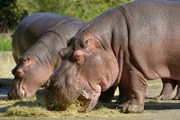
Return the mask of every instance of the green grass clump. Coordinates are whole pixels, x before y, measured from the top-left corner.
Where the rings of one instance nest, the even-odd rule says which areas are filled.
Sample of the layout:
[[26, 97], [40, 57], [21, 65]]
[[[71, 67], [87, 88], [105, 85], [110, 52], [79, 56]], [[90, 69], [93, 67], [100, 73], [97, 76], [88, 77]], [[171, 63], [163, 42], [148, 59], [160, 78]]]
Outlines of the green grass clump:
[[0, 51], [11, 51], [12, 49], [12, 41], [11, 34], [7, 33], [9, 34], [0, 34]]

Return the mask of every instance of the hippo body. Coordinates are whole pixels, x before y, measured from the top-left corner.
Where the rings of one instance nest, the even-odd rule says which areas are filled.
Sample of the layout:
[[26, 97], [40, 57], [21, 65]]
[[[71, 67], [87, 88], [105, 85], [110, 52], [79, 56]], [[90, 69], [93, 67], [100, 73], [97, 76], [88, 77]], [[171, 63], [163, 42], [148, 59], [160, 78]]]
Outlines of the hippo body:
[[[107, 11], [83, 27], [69, 42], [67, 48], [60, 50], [60, 56], [64, 58], [60, 68], [50, 77], [50, 83], [46, 90], [52, 89], [51, 93], [46, 96], [55, 94], [54, 99], [57, 103], [59, 105], [63, 107], [63, 104], [70, 104], [78, 100], [83, 103], [86, 110], [90, 110], [94, 108], [102, 91], [108, 90], [111, 86], [115, 86], [126, 80], [123, 80], [123, 76], [128, 76], [128, 93], [127, 98], [122, 105], [122, 111], [127, 113], [134, 112], [142, 112], [144, 109], [144, 103], [147, 86], [147, 81], [160, 78], [164, 78], [180, 80], [180, 48], [179, 50], [180, 42], [180, 2], [167, 0], [139, 0]], [[55, 93], [58, 89], [59, 93]], [[53, 91], [54, 88], [56, 91]]]
[[15, 68], [12, 71], [14, 78], [13, 84], [11, 89], [8, 95], [9, 99], [15, 99], [30, 98], [37, 90], [40, 86], [44, 85], [50, 76], [54, 71], [60, 65], [61, 61], [59, 54], [59, 50], [65, 47], [67, 42], [85, 23], [75, 18], [67, 16], [62, 16], [52, 13], [36, 13], [27, 17], [21, 21], [13, 35], [12, 46], [12, 51], [14, 59], [17, 64]]

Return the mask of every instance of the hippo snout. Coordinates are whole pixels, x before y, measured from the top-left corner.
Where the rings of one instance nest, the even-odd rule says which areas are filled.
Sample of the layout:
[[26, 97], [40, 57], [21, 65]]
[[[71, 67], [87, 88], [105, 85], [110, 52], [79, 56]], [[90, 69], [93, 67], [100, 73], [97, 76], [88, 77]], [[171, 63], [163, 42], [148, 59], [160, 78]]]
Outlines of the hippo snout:
[[[84, 81], [86, 80], [82, 78], [84, 77], [80, 77], [76, 76], [78, 75], [77, 71], [78, 69], [77, 65], [67, 61], [63, 63], [60, 68], [55, 71], [53, 75], [52, 74], [45, 89], [45, 97], [46, 107], [51, 110], [64, 110], [68, 108], [68, 106], [77, 102], [80, 103], [84, 111], [89, 111], [94, 108], [97, 102], [101, 90], [100, 86], [96, 86], [96, 90], [92, 89], [88, 82]], [[98, 87], [98, 91], [97, 89]]]
[[[54, 110], [55, 109], [62, 110], [66, 109], [69, 105], [76, 102], [81, 93], [81, 88], [79, 84], [76, 80], [75, 78], [76, 74], [76, 69], [75, 65], [66, 63], [68, 64], [62, 64], [62, 66], [58, 69], [55, 71], [53, 75], [51, 75], [50, 79], [49, 79], [46, 87], [45, 88], [45, 101], [48, 109]], [[65, 72], [59, 72], [59, 70], [63, 71]], [[72, 66], [74, 67], [69, 67]], [[64, 70], [61, 70], [62, 69]]]
[[20, 100], [24, 98], [26, 98], [26, 94], [24, 90], [20, 89], [22, 90], [15, 90], [11, 89], [13, 90], [9, 91], [10, 92], [6, 95], [8, 95], [8, 99], [11, 100], [15, 99], [13, 100], [17, 99], [21, 99]]

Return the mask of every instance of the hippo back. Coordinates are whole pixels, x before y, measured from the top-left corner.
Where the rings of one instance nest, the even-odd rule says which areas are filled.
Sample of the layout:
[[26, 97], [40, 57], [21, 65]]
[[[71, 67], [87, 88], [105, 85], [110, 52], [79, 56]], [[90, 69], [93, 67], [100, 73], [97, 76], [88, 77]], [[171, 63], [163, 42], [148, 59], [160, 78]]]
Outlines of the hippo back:
[[23, 55], [26, 51], [40, 39], [47, 30], [56, 26], [61, 26], [59, 25], [65, 24], [69, 22], [74, 21], [81, 23], [83, 22], [79, 20], [78, 19], [67, 16], [62, 16], [52, 13], [36, 13], [32, 15], [27, 17], [20, 22], [15, 31], [12, 37], [13, 38], [12, 43], [12, 52], [15, 62], [17, 63], [19, 57]]

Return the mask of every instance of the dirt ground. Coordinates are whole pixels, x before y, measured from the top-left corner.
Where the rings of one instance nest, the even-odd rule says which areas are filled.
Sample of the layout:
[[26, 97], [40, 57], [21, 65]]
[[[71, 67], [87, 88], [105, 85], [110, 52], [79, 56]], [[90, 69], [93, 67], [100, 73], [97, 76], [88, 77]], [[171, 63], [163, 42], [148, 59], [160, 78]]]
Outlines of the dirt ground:
[[[160, 80], [154, 80], [148, 82], [148, 88], [146, 96], [145, 110], [143, 113], [139, 114], [126, 114], [120, 113], [118, 114], [123, 114], [119, 117], [103, 117], [105, 116], [99, 117], [86, 117], [80, 118], [82, 117], [68, 118], [48, 118], [50, 117], [44, 118], [25, 118], [21, 117], [15, 118], [19, 120], [30, 119], [34, 119], [38, 120], [51, 119], [71, 120], [180, 120], [180, 101], [167, 100], [163, 101], [156, 101], [152, 99], [153, 97], [158, 96], [162, 88], [162, 84]], [[7, 93], [10, 89], [11, 83], [12, 85], [12, 80], [13, 76], [11, 74], [11, 70], [15, 65], [11, 55], [11, 52], [0, 52], [0, 99], [6, 99], [7, 95]], [[0, 108], [0, 115], [0, 119], [13, 119], [11, 118], [6, 117], [1, 117], [6, 111], [3, 111], [3, 108]], [[174, 91], [174, 92], [171, 97], [172, 97], [175, 95], [176, 91]]]

